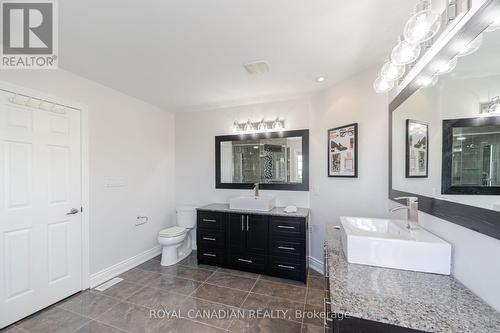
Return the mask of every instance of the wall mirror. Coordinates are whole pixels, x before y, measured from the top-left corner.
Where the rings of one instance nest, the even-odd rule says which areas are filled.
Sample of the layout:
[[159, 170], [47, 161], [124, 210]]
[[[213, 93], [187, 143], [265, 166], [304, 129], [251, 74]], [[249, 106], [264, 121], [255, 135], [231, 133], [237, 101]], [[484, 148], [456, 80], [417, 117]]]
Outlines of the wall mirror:
[[308, 147], [309, 135], [308, 130], [288, 131], [256, 133], [240, 135], [216, 136], [216, 188], [248, 189], [253, 188], [255, 183], [259, 183], [262, 189], [307, 191], [309, 187], [309, 174]]
[[[436, 54], [436, 58], [457, 60], [455, 68], [447, 73], [442, 73], [428, 86], [419, 85], [418, 76], [391, 102], [389, 115], [390, 127], [390, 176], [389, 181], [390, 198], [402, 196], [418, 196], [422, 211], [496, 238], [500, 238], [500, 30], [489, 29], [485, 19], [487, 4], [484, 11], [480, 11], [465, 24], [441, 51]], [[475, 40], [479, 47], [473, 53], [455, 58], [457, 39]], [[430, 71], [439, 61], [430, 60], [421, 72]]]

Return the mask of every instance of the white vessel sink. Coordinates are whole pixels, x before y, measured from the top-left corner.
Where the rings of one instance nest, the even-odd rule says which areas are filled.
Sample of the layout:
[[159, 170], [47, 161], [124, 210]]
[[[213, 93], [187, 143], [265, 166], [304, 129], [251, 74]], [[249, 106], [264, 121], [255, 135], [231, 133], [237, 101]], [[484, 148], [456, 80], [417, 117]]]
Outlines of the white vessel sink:
[[275, 206], [276, 198], [272, 196], [240, 196], [236, 197], [230, 198], [229, 203], [229, 209], [235, 209], [253, 211], [268, 211], [272, 210]]
[[341, 223], [341, 233], [343, 249], [348, 262], [352, 263], [415, 271], [450, 275], [451, 265], [451, 245], [433, 234], [421, 228], [410, 230], [406, 229], [406, 221], [398, 220], [364, 218], [354, 217], [340, 217]]

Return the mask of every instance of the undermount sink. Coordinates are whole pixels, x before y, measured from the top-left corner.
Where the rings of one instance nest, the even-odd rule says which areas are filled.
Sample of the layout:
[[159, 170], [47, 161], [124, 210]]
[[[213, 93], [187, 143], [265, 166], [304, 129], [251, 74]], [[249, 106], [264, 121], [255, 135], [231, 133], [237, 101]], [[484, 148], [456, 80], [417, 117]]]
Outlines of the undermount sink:
[[406, 228], [407, 222], [402, 220], [379, 219], [341, 216], [341, 233], [343, 249], [348, 262], [352, 263], [423, 272], [449, 275], [451, 267], [451, 245], [433, 234], [420, 227], [410, 230]]
[[276, 199], [274, 196], [239, 196], [230, 198], [229, 203], [229, 209], [235, 209], [253, 211], [270, 211], [275, 207]]

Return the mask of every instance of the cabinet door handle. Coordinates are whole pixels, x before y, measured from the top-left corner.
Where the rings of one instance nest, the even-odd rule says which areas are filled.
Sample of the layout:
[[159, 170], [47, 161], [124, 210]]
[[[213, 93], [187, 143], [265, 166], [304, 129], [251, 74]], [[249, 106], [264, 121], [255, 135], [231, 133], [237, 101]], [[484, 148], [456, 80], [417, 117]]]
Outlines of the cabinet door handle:
[[237, 260], [242, 262], [249, 263], [253, 263], [253, 261], [252, 260], [248, 260], [239, 258]]
[[296, 249], [292, 247], [278, 246], [278, 249], [288, 250], [292, 250], [292, 251]]
[[244, 231], [244, 217], [242, 214], [241, 219], [241, 231]]
[[248, 232], [249, 228], [249, 217], [247, 214], [246, 223], [246, 229]]
[[216, 241], [216, 238], [204, 237], [201, 239], [211, 241]]
[[203, 254], [204, 256], [215, 257], [216, 257], [216, 254], [204, 253]]
[[284, 265], [278, 264], [277, 266], [281, 268], [294, 269], [296, 268], [293, 266]]
[[329, 329], [330, 328], [328, 322], [333, 322], [333, 320], [334, 319], [330, 318], [330, 311], [328, 311], [327, 306], [328, 305], [332, 304], [331, 303], [327, 298], [324, 298], [324, 312], [323, 310], [324, 316], [324, 325], [325, 329]]
[[278, 225], [278, 228], [287, 229], [295, 229], [295, 227], [291, 226]]
[[206, 222], [211, 222], [213, 223], [218, 222], [214, 219], [205, 219], [204, 217], [203, 221]]

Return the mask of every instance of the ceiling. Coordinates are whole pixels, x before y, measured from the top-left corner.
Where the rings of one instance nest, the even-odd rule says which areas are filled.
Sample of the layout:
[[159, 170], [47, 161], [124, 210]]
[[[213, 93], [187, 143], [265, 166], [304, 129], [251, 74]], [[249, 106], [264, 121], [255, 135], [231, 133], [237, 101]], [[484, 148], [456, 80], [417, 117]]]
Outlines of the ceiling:
[[[376, 64], [380, 64], [389, 53], [417, 1], [385, 0], [364, 0], [350, 1], [328, 0], [153, 0], [65, 0], [59, 2], [60, 20], [59, 67], [171, 111], [191, 111], [283, 99], [310, 93], [324, 88]], [[244, 62], [267, 59], [271, 66], [271, 72], [249, 76], [242, 66]], [[322, 84], [315, 81], [317, 76], [326, 76]]]

